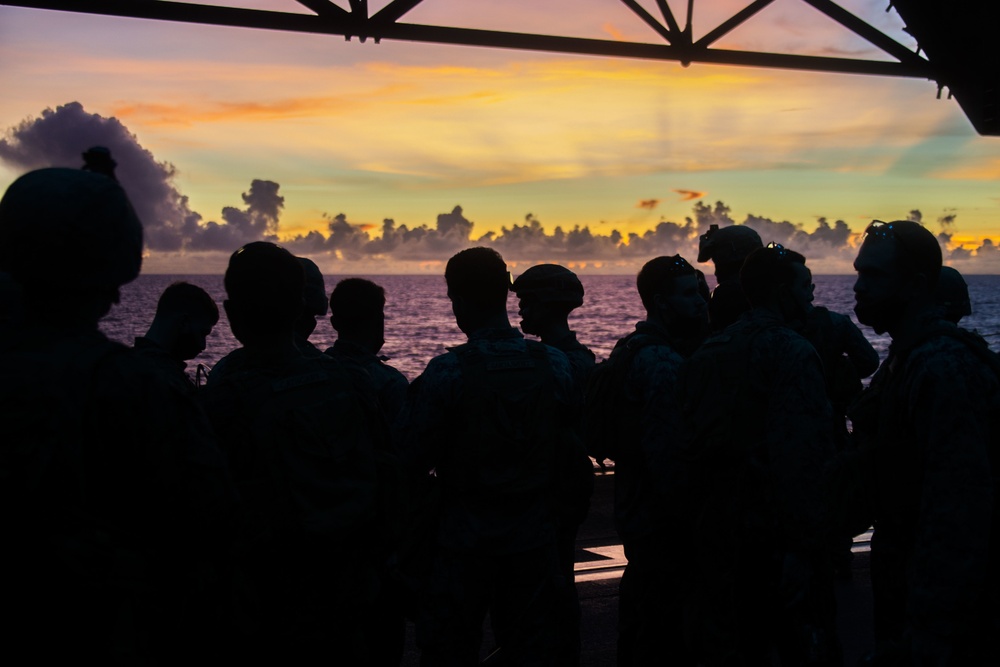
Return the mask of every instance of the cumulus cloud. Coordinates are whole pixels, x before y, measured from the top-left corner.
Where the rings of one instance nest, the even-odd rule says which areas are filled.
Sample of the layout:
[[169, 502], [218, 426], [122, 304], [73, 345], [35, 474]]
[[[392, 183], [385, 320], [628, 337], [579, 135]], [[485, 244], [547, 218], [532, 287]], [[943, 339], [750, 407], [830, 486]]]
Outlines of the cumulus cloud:
[[[816, 273], [850, 271], [858, 238], [844, 220], [818, 217], [810, 225], [751, 213], [739, 220], [725, 202], [705, 203], [703, 192], [678, 189], [673, 191], [693, 202], [691, 215], [681, 220], [662, 219], [652, 228], [642, 232], [623, 232], [602, 221], [548, 229], [530, 212], [522, 220], [493, 232], [477, 233], [475, 223], [458, 204], [429, 223], [406, 225], [387, 218], [379, 225], [351, 220], [346, 213], [323, 216], [323, 228], [294, 236], [282, 234], [280, 218], [286, 202], [276, 181], [255, 178], [241, 196], [242, 206], [224, 207], [218, 220], [204, 220], [175, 185], [176, 168], [170, 163], [157, 160], [119, 120], [89, 113], [77, 101], [50, 109], [7, 130], [0, 140], [0, 159], [24, 171], [45, 166], [81, 167], [83, 152], [94, 145], [107, 146], [118, 164], [117, 174], [145, 224], [147, 249], [156, 256], [197, 257], [199, 253], [227, 254], [243, 244], [257, 240], [279, 241], [296, 254], [311, 256], [320, 264], [364, 262], [368, 270], [393, 270], [407, 262], [441, 262], [459, 250], [476, 244], [494, 247], [511, 263], [559, 262], [569, 264], [593, 261], [631, 272], [652, 256], [678, 254], [691, 259], [697, 257], [698, 239], [713, 223], [722, 227], [741, 223], [756, 230], [765, 243], [775, 241], [805, 254]], [[947, 208], [937, 220], [940, 228], [938, 235], [946, 260], [968, 272], [1000, 270], [1000, 249], [992, 239], [986, 239], [977, 247], [954, 246], [958, 212]], [[657, 209], [660, 199], [641, 200], [636, 206], [649, 211]], [[904, 217], [922, 223], [924, 215], [915, 208]]]
[[249, 241], [276, 237], [283, 200], [277, 193], [279, 185], [271, 181], [253, 180], [249, 191], [242, 195], [245, 208], [227, 207], [221, 213], [222, 221], [202, 222], [202, 216], [190, 208], [188, 198], [180, 192], [174, 182], [178, 170], [169, 162], [158, 161], [118, 119], [87, 112], [79, 102], [72, 102], [48, 109], [8, 130], [0, 141], [0, 159], [23, 171], [52, 166], [77, 168], [83, 165], [82, 152], [97, 145], [107, 147], [117, 164], [116, 175], [143, 222], [147, 249], [157, 252], [207, 251], [231, 251]]

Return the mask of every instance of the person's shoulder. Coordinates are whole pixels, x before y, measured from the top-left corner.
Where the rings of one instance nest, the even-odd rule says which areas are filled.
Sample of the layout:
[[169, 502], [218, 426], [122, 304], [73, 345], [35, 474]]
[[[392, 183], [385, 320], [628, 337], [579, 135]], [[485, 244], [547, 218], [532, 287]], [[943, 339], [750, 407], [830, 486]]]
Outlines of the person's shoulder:
[[909, 353], [906, 364], [910, 374], [932, 375], [948, 383], [958, 376], [996, 376], [1000, 366], [1000, 358], [988, 348], [985, 341], [977, 334], [946, 323], [941, 323], [929, 330], [924, 339], [917, 343]]

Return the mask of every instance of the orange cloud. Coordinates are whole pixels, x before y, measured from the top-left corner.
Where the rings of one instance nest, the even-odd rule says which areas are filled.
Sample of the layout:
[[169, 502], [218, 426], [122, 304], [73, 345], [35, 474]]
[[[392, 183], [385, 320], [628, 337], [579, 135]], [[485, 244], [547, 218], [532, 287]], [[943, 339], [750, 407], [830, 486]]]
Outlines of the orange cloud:
[[613, 39], [619, 41], [626, 41], [627, 39], [625, 35], [617, 27], [610, 23], [604, 23], [601, 27], [602, 31], [607, 34]]
[[363, 231], [372, 231], [378, 229], [377, 225], [370, 223], [363, 223], [359, 224], [356, 224], [355, 227]]
[[661, 200], [653, 198], [654, 199], [644, 199], [639, 201], [636, 205], [637, 208], [653, 211], [658, 205]]
[[707, 192], [698, 191], [682, 189], [673, 189], [673, 192], [677, 193], [681, 195], [681, 201], [688, 201], [702, 198], [706, 196]]

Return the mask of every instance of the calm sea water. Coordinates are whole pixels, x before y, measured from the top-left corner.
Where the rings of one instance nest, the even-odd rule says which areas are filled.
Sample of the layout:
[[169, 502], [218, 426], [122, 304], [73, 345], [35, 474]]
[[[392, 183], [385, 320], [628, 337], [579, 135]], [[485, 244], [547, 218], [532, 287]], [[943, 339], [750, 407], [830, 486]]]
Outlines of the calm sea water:
[[[420, 374], [430, 359], [466, 339], [455, 324], [447, 297], [443, 276], [395, 276], [364, 276], [383, 286], [387, 294], [386, 344], [381, 352], [390, 357], [390, 362], [412, 381]], [[587, 296], [584, 305], [572, 313], [571, 324], [581, 341], [592, 348], [600, 359], [606, 357], [617, 339], [631, 331], [644, 314], [635, 286], [635, 276], [581, 276]], [[146, 330], [152, 320], [158, 296], [172, 281], [185, 280], [203, 287], [221, 304], [225, 297], [221, 275], [144, 275], [122, 289], [122, 300], [102, 322], [101, 328], [110, 338], [129, 344]], [[1000, 276], [967, 276], [974, 313], [963, 321], [963, 326], [978, 330], [995, 350], [1000, 349]], [[853, 276], [815, 276], [816, 304], [853, 316]], [[209, 339], [208, 349], [188, 367], [200, 362], [210, 366], [239, 345], [232, 335], [224, 314]], [[333, 344], [336, 335], [327, 319], [321, 319], [311, 339], [321, 350]], [[861, 329], [884, 358], [889, 343], [888, 336], [877, 336], [867, 327]], [[518, 325], [517, 302], [513, 295], [508, 304], [512, 324]], [[340, 277], [326, 278], [328, 293]]]

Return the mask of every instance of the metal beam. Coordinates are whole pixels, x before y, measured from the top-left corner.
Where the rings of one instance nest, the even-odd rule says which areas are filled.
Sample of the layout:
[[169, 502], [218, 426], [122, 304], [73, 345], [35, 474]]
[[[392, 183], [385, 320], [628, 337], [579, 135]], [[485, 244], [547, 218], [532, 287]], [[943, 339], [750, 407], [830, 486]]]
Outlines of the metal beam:
[[350, 15], [347, 11], [327, 0], [295, 0], [299, 3], [316, 13], [316, 15], [337, 18], [344, 18]]
[[353, 16], [346, 11], [341, 15], [320, 16], [204, 5], [160, 0], [0, 0], [0, 4], [93, 14], [307, 33], [341, 35], [349, 39], [355, 37], [447, 44], [666, 61], [688, 62], [812, 71], [938, 79], [931, 63], [916, 56], [905, 62], [896, 62], [714, 49], [694, 49], [684, 46], [631, 42], [425, 25], [375, 22]]
[[[804, 0], [804, 1], [850, 30], [862, 37], [888, 54], [898, 59], [902, 62], [912, 62], [923, 59], [914, 52], [830, 0]], [[941, 11], [946, 11], [943, 7]]]
[[393, 0], [377, 12], [371, 17], [371, 21], [383, 24], [396, 22], [403, 16], [422, 2], [422, 0]]
[[752, 3], [705, 35], [695, 42], [694, 46], [700, 48], [706, 48], [719, 39], [746, 21], [761, 10], [771, 4], [775, 0], [755, 0]]
[[631, 9], [635, 13], [645, 22], [669, 42], [673, 39], [672, 31], [665, 27], [650, 14], [635, 0], [621, 0], [621, 2]]

